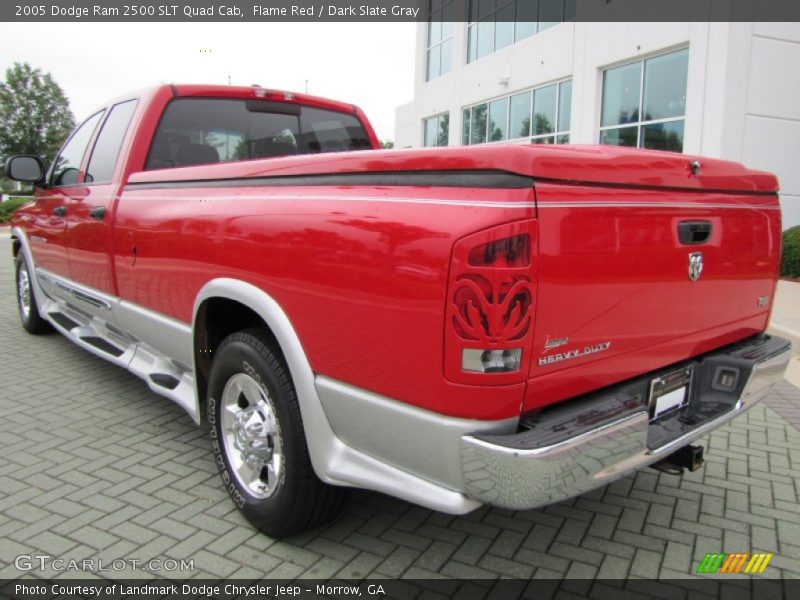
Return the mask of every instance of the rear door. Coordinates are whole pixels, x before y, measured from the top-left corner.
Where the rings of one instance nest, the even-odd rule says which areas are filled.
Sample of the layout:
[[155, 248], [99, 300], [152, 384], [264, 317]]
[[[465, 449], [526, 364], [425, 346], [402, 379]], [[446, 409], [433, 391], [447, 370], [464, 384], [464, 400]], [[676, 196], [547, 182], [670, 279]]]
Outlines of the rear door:
[[71, 198], [66, 234], [70, 279], [93, 289], [112, 295], [116, 295], [112, 266], [112, 238], [111, 225], [113, 204], [120, 185], [119, 173], [123, 170], [119, 158], [138, 100], [132, 99], [112, 106], [95, 140], [83, 178], [82, 195]]

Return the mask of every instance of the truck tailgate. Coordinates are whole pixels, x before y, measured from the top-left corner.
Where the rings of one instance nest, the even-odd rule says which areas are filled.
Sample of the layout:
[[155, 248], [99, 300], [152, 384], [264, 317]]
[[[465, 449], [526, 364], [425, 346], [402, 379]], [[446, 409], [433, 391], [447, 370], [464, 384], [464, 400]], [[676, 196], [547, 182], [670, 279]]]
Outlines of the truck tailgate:
[[776, 193], [757, 190], [703, 191], [552, 182], [536, 183], [539, 226], [539, 253], [535, 327], [529, 385], [523, 410], [530, 410], [652, 370], [765, 330], [771, 308], [780, 253], [780, 212]]

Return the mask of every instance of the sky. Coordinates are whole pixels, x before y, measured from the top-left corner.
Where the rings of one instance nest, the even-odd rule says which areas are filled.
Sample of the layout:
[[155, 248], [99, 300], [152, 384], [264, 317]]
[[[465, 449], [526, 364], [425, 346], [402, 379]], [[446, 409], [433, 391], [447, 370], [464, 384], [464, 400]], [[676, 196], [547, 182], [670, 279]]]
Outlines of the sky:
[[51, 74], [68, 96], [72, 110], [79, 121], [89, 116], [92, 110], [107, 100], [136, 89], [164, 83], [212, 83], [242, 85], [258, 84], [266, 88], [305, 92], [308, 79], [308, 93], [356, 104], [366, 112], [380, 139], [394, 139], [394, 116], [396, 107], [413, 99], [415, 23], [316, 23], [46, 23], [0, 24], [0, 75], [15, 62], [25, 62]]

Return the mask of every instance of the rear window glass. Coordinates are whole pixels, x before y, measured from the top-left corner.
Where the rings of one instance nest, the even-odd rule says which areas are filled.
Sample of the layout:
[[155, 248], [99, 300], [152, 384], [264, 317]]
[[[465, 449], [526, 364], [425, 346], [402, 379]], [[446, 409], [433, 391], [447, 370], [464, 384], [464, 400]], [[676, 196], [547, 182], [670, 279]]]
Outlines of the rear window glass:
[[353, 115], [294, 104], [260, 100], [188, 98], [178, 98], [169, 103], [161, 119], [146, 164], [146, 170], [255, 159], [300, 154], [370, 149], [371, 143], [359, 120]]

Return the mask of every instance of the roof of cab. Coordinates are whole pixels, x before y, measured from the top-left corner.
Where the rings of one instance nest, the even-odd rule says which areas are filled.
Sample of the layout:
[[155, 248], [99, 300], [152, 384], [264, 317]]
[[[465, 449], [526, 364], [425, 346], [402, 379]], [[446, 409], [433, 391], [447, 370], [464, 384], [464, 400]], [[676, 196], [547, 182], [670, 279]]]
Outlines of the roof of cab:
[[266, 88], [257, 85], [249, 86], [238, 86], [195, 84], [178, 84], [171, 86], [176, 96], [185, 96], [227, 98], [263, 99], [281, 102], [295, 103], [342, 112], [354, 113], [358, 110], [355, 105], [306, 94]]
[[136, 99], [149, 99], [161, 91], [168, 90], [176, 97], [202, 97], [225, 98], [261, 99], [281, 102], [294, 103], [346, 113], [358, 114], [359, 110], [356, 105], [311, 95], [288, 91], [264, 88], [256, 85], [252, 86], [237, 86], [198, 84], [161, 84], [131, 91], [108, 100], [87, 114], [92, 115], [102, 109], [127, 100]]

